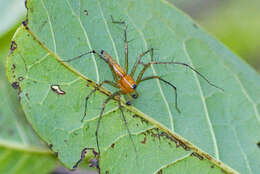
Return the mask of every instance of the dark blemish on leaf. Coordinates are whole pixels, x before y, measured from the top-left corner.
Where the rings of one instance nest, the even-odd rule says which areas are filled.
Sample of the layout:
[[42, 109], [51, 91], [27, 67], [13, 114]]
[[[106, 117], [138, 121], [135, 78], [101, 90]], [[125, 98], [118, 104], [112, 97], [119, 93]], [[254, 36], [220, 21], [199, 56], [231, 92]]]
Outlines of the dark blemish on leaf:
[[65, 138], [64, 142], [67, 143], [67, 140]]
[[94, 153], [95, 158], [89, 160], [89, 164], [90, 162], [89, 167], [95, 167], [98, 171], [99, 174], [100, 172], [99, 163], [98, 158], [98, 154], [94, 149], [93, 147], [92, 150], [93, 155]]
[[105, 174], [109, 174], [109, 171], [105, 171]]
[[62, 95], [66, 94], [65, 91], [61, 90], [60, 86], [58, 85], [51, 85], [52, 92], [53, 91], [57, 93], [55, 94]]
[[12, 69], [13, 71], [16, 67], [16, 65], [14, 64], [12, 64]]
[[28, 9], [27, 2], [27, 0], [25, 0], [25, 8]]
[[28, 27], [28, 19], [27, 19], [23, 21], [22, 24], [26, 29], [30, 29]]
[[190, 151], [190, 148], [187, 146], [182, 142], [171, 136], [164, 132], [158, 132], [159, 136], [161, 137], [161, 136], [166, 138], [170, 140], [171, 141], [175, 142], [176, 146], [176, 148], [180, 147], [181, 146], [184, 150], [189, 151]]
[[257, 145], [260, 150], [260, 140], [257, 144]]
[[27, 93], [25, 93], [26, 98], [29, 100], [30, 100], [29, 94]]
[[20, 88], [19, 83], [20, 82], [13, 82], [12, 85], [13, 88], [16, 89]]
[[193, 23], [193, 25], [192, 23], [193, 27], [197, 29], [198, 28], [197, 24]]
[[90, 162], [89, 167], [94, 167], [98, 169], [99, 169], [99, 164], [97, 163], [99, 163], [97, 158], [92, 158], [94, 159], [90, 159], [89, 162], [89, 164]]
[[142, 144], [146, 144], [146, 140], [147, 140], [145, 135], [143, 142], [142, 140], [141, 142]]
[[19, 82], [20, 81], [23, 81], [25, 79], [22, 77], [18, 77]]
[[158, 174], [164, 174], [162, 172], [162, 168], [159, 172], [158, 170]]
[[92, 81], [88, 79], [86, 80], [90, 83], [92, 83]]
[[142, 123], [144, 123], [148, 124], [148, 121], [141, 117], [135, 114], [131, 117], [135, 118], [139, 118], [140, 119]]
[[111, 146], [111, 148], [114, 148], [115, 144], [113, 143]]
[[86, 87], [89, 87], [89, 84], [86, 84]]
[[17, 45], [15, 41], [12, 41], [10, 47], [11, 54], [17, 47]]
[[192, 156], [199, 158], [201, 160], [205, 159], [202, 157], [202, 156], [195, 152], [192, 152], [191, 155]]
[[84, 148], [81, 152], [81, 157], [80, 158], [73, 167], [73, 169], [77, 168], [80, 162], [84, 159], [87, 152], [88, 148]]
[[[209, 160], [213, 160], [213, 159], [210, 155], [206, 154], [204, 154], [204, 157]], [[220, 162], [216, 162], [219, 164], [220, 166]]]
[[88, 15], [88, 11], [86, 10], [84, 10], [84, 13], [87, 17]]
[[53, 145], [53, 144], [49, 144], [49, 147], [52, 151]]
[[211, 165], [211, 168], [214, 168], [214, 165]]
[[55, 156], [58, 157], [58, 152], [54, 152]]
[[73, 132], [73, 135], [77, 136], [79, 134], [77, 132]]

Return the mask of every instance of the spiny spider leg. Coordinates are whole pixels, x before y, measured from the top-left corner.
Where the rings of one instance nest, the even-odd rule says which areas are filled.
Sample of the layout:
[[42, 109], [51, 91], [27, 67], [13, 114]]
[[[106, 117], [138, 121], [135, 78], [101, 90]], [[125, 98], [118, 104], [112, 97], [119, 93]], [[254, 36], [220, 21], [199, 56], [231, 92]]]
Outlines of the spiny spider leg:
[[203, 75], [198, 71], [189, 65], [185, 63], [179, 62], [175, 62], [171, 61], [173, 62], [150, 62], [146, 64], [142, 63], [144, 62], [139, 62], [144, 65], [144, 67], [142, 71], [140, 73], [136, 81], [138, 84], [138, 81], [140, 81], [143, 75], [147, 68], [151, 66], [151, 64], [173, 64], [185, 66], [187, 67], [196, 73], [202, 78], [210, 85], [223, 91], [224, 91], [224, 89], [220, 87], [217, 86], [211, 82]]
[[130, 75], [133, 77], [135, 73], [137, 67], [141, 62], [142, 57], [143, 57], [148, 53], [150, 52], [151, 54], [151, 60], [153, 60], [153, 50], [155, 49], [151, 48], [149, 49], [138, 56], [138, 57], [131, 71]]
[[118, 101], [120, 112], [121, 110], [121, 115], [124, 122], [126, 128], [129, 135], [129, 137], [134, 147], [135, 152], [137, 152], [137, 150], [133, 140], [132, 135], [128, 126], [127, 123], [123, 110], [120, 99], [120, 97]]
[[171, 83], [165, 80], [158, 76], [148, 76], [150, 77], [146, 77], [138, 81], [137, 84], [140, 84], [142, 82], [147, 81], [145, 80], [157, 79], [169, 85], [174, 89], [175, 95], [175, 106], [176, 110], [180, 113], [180, 109], [178, 108], [177, 95], [177, 90], [176, 86], [175, 86]]
[[100, 121], [101, 121], [104, 110], [107, 103], [112, 99], [117, 96], [122, 94], [122, 91], [119, 91], [115, 92], [108, 97], [104, 102], [101, 109], [101, 112], [100, 112], [97, 124], [97, 127], [95, 132], [96, 140], [98, 151], [99, 155], [100, 153], [99, 142], [98, 137], [98, 133], [100, 125]]
[[86, 117], [87, 105], [88, 100], [91, 95], [103, 85], [105, 84], [105, 83], [110, 85], [116, 88], [119, 88], [117, 84], [111, 81], [105, 80], [103, 81], [92, 90], [85, 99], [85, 106], [84, 115], [82, 119], [81, 120], [82, 123], [85, 117]]
[[114, 80], [117, 81], [118, 81], [117, 75], [116, 74], [113, 68], [113, 67], [108, 61], [104, 56], [103, 58], [103, 55], [98, 53], [96, 50], [92, 50], [92, 51], [87, 52], [73, 58], [66, 60], [61, 61], [64, 62], [69, 62], [80, 58], [85, 55], [90, 54], [94, 54], [98, 56], [99, 58], [103, 60], [108, 64], [113, 76]]
[[115, 21], [111, 15], [111, 17], [112, 23], [117, 24], [118, 24], [124, 25], [124, 39], [125, 53], [125, 70], [127, 74], [128, 72], [128, 48], [127, 33], [127, 26], [125, 21]]

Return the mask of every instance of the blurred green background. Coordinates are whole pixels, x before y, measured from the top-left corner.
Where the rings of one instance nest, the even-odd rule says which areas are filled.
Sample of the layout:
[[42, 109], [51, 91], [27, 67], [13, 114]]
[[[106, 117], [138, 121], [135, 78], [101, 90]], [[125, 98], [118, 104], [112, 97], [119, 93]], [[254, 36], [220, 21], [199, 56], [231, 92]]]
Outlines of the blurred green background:
[[248, 0], [250, 1], [242, 0], [168, 0], [175, 3], [180, 8], [187, 13], [205, 29], [219, 40], [221, 41], [232, 50], [241, 57], [259, 72], [260, 72], [260, 0]]
[[[178, 7], [191, 16], [201, 26], [241, 57], [259, 72], [260, 72], [260, 6], [260, 0], [251, 0], [249, 1], [241, 0], [179, 0], [167, 0], [173, 3]], [[14, 33], [16, 28], [25, 16], [26, 10], [24, 4], [24, 0], [0, 0], [0, 14], [1, 18], [0, 29], [0, 48], [6, 47], [5, 52], [6, 56], [1, 56], [0, 67], [1, 72], [5, 72], [4, 67], [4, 59], [7, 55], [12, 36]], [[8, 83], [4, 77], [2, 77], [3, 73], [1, 73], [0, 83]], [[64, 169], [57, 169], [57, 173]], [[63, 171], [60, 173], [66, 173], [69, 171]]]

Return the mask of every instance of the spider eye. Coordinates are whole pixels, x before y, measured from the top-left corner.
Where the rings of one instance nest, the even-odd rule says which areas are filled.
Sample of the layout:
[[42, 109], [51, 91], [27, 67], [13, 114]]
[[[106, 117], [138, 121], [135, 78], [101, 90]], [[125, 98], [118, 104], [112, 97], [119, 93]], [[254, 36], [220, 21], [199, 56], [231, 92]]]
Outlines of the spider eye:
[[134, 89], [136, 89], [137, 85], [135, 84], [131, 87]]

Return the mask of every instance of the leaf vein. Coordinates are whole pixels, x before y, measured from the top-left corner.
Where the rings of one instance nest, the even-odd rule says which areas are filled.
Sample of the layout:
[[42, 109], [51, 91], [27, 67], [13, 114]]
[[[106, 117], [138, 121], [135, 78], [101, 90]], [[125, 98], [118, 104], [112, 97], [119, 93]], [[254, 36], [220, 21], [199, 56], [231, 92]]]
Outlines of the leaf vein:
[[54, 54], [56, 54], [56, 44], [55, 37], [52, 24], [50, 18], [48, 11], [43, 1], [44, 0], [41, 0], [43, 6], [46, 11], [47, 16], [49, 25], [50, 27], [50, 32], [51, 30], [52, 37], [54, 48]]
[[104, 16], [104, 14], [101, 7], [99, 0], [97, 2], [97, 3], [100, 9], [101, 15], [105, 25], [106, 30], [110, 39], [112, 43], [113, 47], [116, 57], [118, 64], [119, 62], [119, 58], [117, 49], [115, 45], [115, 43], [112, 36], [110, 31], [106, 20]]
[[163, 167], [158, 168], [158, 170], [154, 172], [154, 174], [158, 174], [159, 171], [165, 168], [167, 168], [171, 165], [173, 165], [189, 157], [191, 157], [189, 156], [193, 153], [191, 152], [188, 153], [184, 156], [183, 157], [170, 162], [170, 163], [167, 164], [162, 166]]
[[[170, 109], [168, 101], [167, 101], [162, 89], [162, 88], [158, 79], [156, 80], [161, 95], [166, 106], [167, 111], [168, 111], [169, 118], [171, 126], [170, 130], [174, 132], [174, 128], [173, 117], [172, 113]], [[148, 49], [148, 47], [147, 43], [145, 39], [144, 33], [138, 28], [129, 15], [126, 11], [125, 12], [128, 17], [130, 21], [136, 29], [139, 34], [141, 37], [145, 45], [146, 49]], [[158, 75], [157, 74], [152, 64], [151, 67], [151, 68], [154, 75]]]
[[[219, 151], [217, 143], [216, 137], [211, 120], [210, 119], [209, 113], [207, 107], [204, 94], [203, 93], [199, 80], [196, 73], [194, 71], [193, 74], [198, 87], [199, 91], [199, 92], [203, 106], [206, 118], [209, 126], [209, 130], [212, 137], [214, 147], [215, 151], [215, 157], [218, 161], [219, 157]], [[185, 52], [188, 62], [189, 60], [190, 65], [194, 67], [194, 66], [188, 52], [187, 53], [186, 43], [184, 43], [188, 40], [184, 40], [183, 43], [184, 52]]]
[[[71, 11], [78, 20], [78, 21], [83, 32], [88, 45], [91, 51], [92, 50], [94, 49], [92, 47], [87, 33], [86, 30], [83, 25], [81, 19], [78, 15], [76, 15], [71, 6], [71, 5], [68, 0], [66, 0], [66, 1], [69, 6], [71, 10]], [[92, 53], [91, 55], [95, 68], [96, 72], [97, 79], [96, 80], [98, 83], [100, 79], [99, 74], [99, 73], [96, 60], [95, 61], [95, 57]]]
[[241, 146], [240, 142], [238, 141], [238, 137], [237, 132], [232, 125], [231, 127], [234, 132], [235, 138], [236, 136], [237, 143], [241, 152], [244, 159], [246, 163], [246, 166], [249, 172], [249, 173], [253, 173], [251, 167], [250, 167], [248, 159], [246, 154]]

